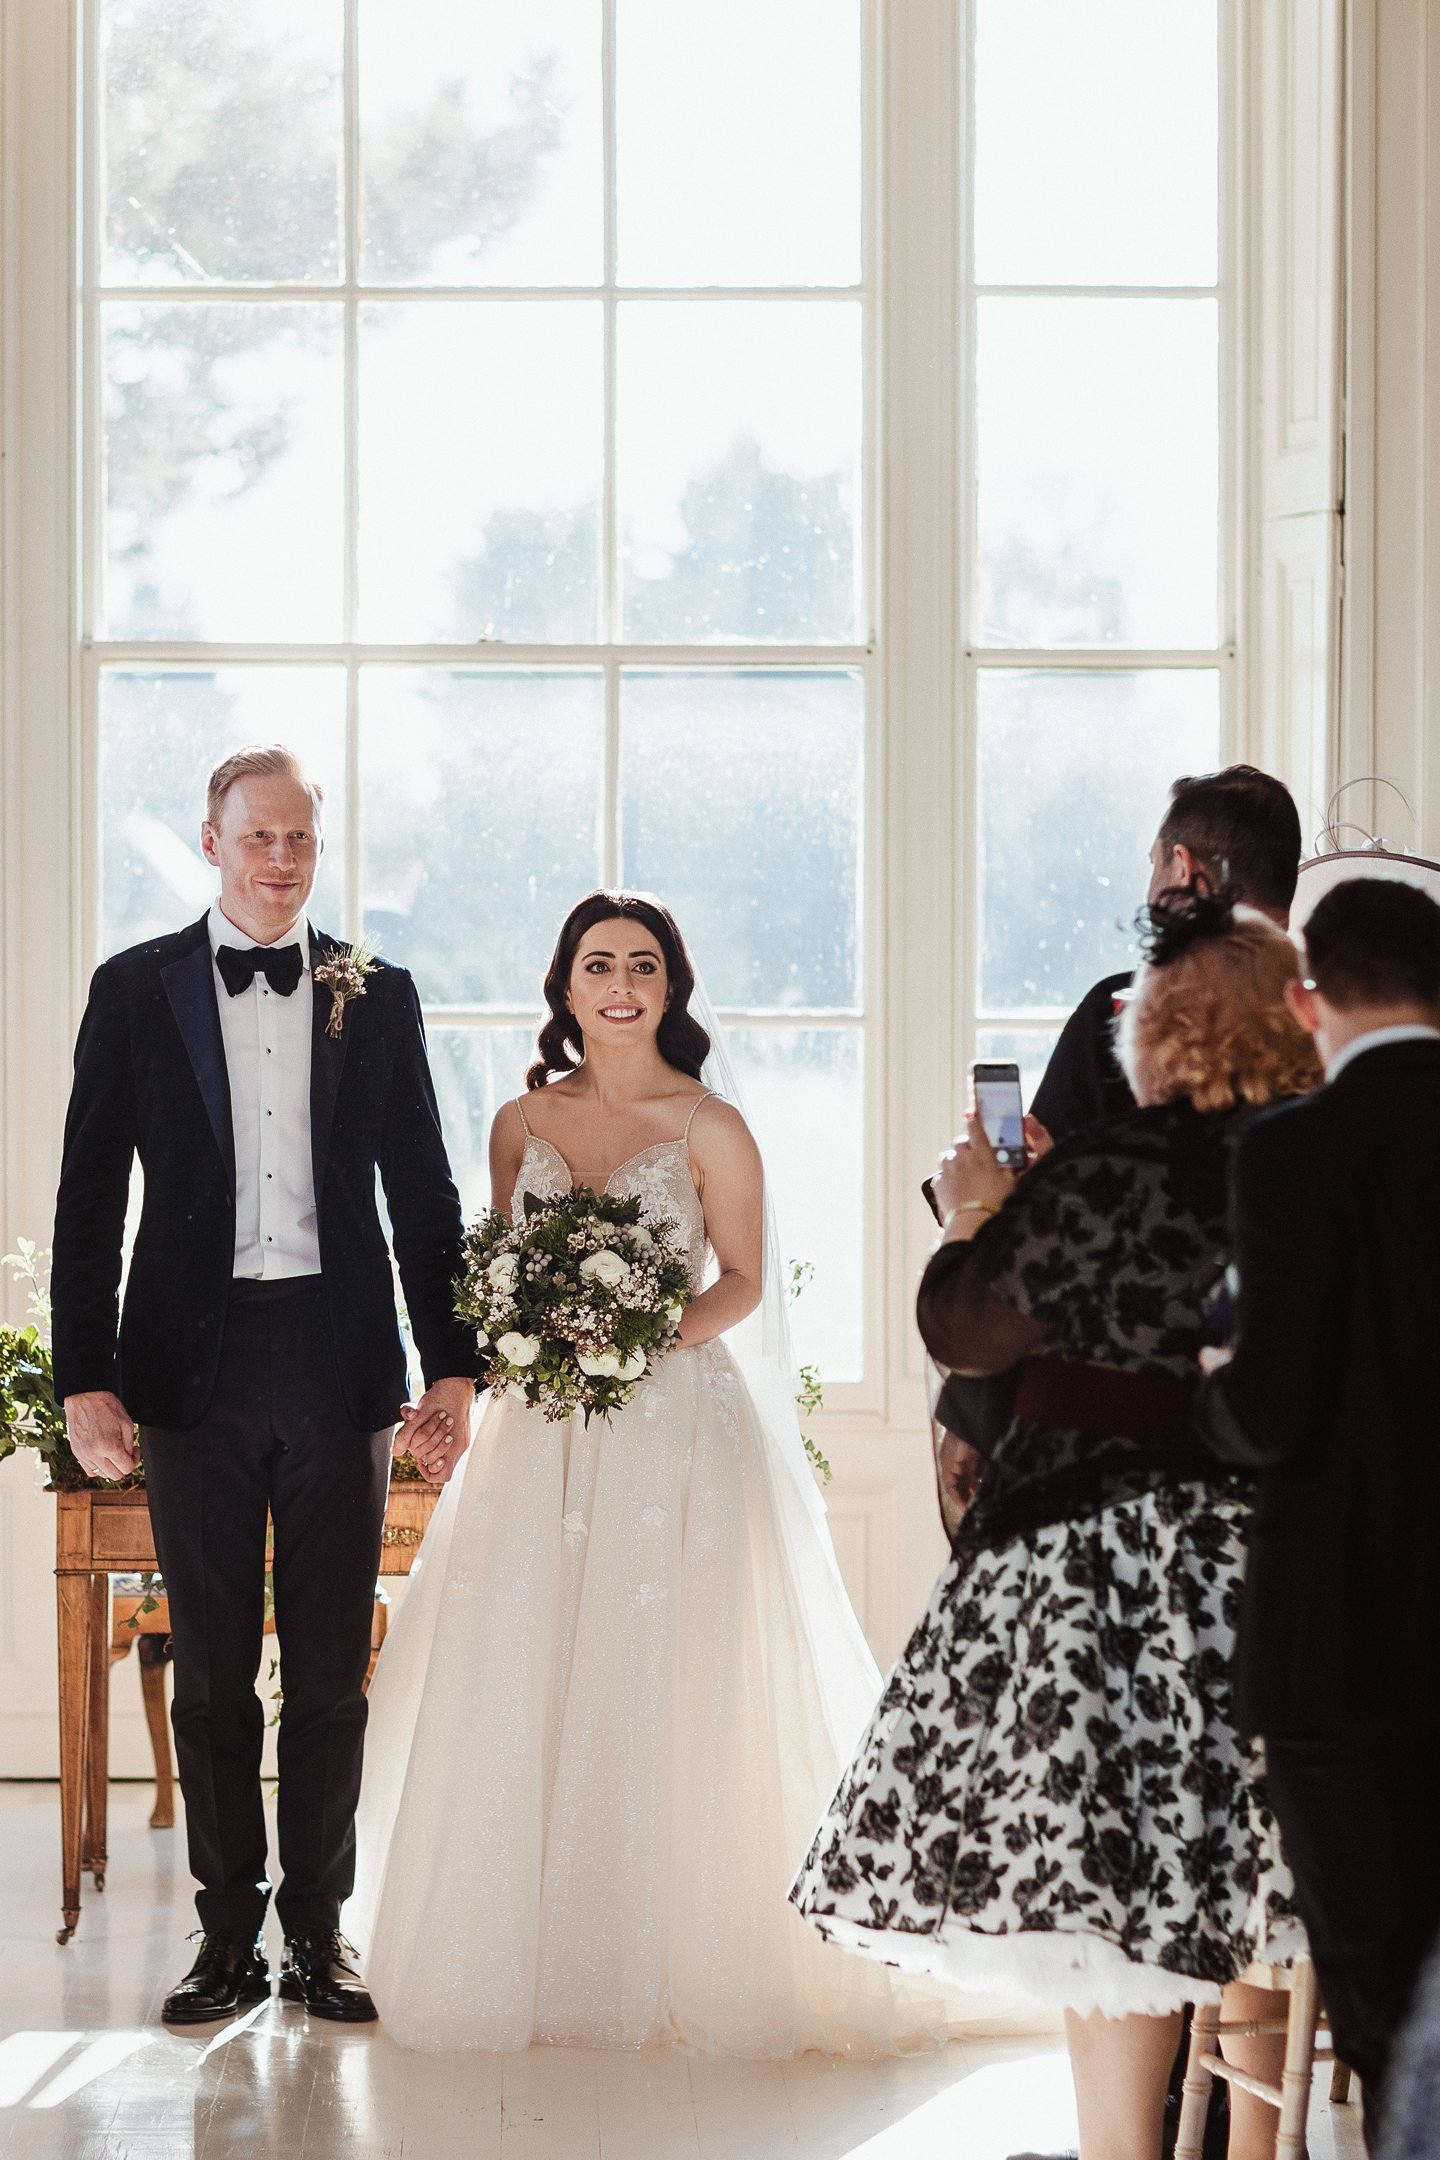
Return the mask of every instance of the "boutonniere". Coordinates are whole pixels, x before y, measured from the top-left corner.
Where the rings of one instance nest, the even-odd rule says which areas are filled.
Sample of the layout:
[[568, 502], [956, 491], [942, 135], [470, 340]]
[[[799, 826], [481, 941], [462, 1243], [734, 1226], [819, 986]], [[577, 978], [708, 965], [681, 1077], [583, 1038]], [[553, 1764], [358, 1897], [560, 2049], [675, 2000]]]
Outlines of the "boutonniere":
[[364, 996], [366, 979], [376, 968], [377, 952], [368, 940], [362, 939], [347, 947], [333, 952], [330, 958], [314, 968], [314, 981], [331, 991], [332, 1002], [325, 1033], [333, 1039], [340, 1039], [346, 1005], [352, 999]]

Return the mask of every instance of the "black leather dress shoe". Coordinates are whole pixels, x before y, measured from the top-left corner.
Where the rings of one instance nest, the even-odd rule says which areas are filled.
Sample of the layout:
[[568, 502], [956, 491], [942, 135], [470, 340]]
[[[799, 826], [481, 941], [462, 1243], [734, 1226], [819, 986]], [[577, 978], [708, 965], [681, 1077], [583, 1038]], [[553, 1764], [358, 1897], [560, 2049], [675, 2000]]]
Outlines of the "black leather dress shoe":
[[344, 2022], [371, 2022], [379, 2016], [370, 1995], [350, 1960], [358, 1954], [337, 1930], [312, 1932], [286, 1940], [279, 1985], [281, 1999], [303, 2004], [312, 2015]]
[[166, 2023], [182, 2024], [217, 2021], [266, 1999], [271, 1991], [271, 1977], [264, 1949], [259, 1939], [208, 1932], [201, 1935], [201, 1948], [190, 1971], [165, 2000], [161, 2016]]

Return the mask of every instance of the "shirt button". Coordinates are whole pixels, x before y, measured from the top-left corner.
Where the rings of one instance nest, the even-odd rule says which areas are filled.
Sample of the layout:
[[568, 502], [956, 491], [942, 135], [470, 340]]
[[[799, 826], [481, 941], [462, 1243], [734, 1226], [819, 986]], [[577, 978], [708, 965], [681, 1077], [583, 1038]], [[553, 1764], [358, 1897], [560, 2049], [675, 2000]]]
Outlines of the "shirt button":
[[273, 1173], [266, 1173], [267, 1182], [273, 1178]]

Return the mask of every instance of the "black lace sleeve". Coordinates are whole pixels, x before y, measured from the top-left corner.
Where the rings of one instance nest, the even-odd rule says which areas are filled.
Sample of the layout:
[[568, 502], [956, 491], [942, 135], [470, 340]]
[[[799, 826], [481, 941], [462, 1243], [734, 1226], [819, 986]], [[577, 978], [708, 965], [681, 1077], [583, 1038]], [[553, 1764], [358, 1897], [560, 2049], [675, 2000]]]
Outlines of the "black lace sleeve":
[[[1082, 1141], [1052, 1153], [1026, 1175], [1002, 1210], [973, 1243], [973, 1262], [978, 1277], [995, 1297], [1051, 1332], [1070, 1337], [1077, 1331], [1077, 1312], [1093, 1304], [1120, 1260], [1131, 1180], [1125, 1162]], [[1088, 1336], [1094, 1329], [1081, 1321], [1078, 1332]]]

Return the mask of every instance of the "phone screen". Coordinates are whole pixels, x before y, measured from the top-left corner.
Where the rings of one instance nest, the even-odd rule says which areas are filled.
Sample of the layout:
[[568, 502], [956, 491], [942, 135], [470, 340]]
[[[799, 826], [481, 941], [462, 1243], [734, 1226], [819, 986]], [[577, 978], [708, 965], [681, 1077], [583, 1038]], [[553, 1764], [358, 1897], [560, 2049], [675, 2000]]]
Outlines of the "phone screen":
[[1018, 1067], [1013, 1064], [976, 1064], [972, 1073], [975, 1107], [999, 1162], [1006, 1168], [1022, 1168], [1026, 1160], [1023, 1103]]

